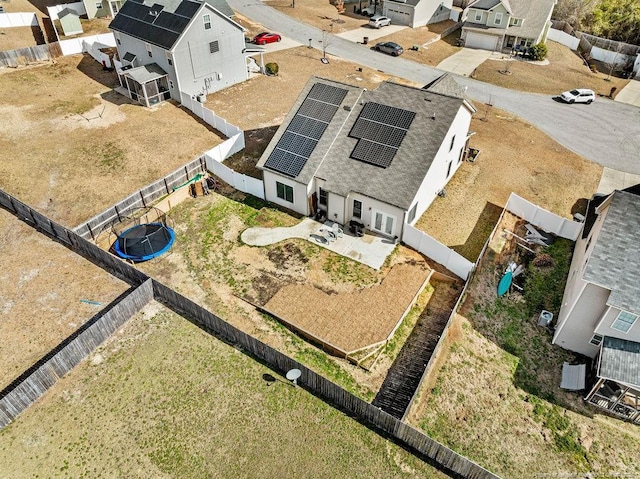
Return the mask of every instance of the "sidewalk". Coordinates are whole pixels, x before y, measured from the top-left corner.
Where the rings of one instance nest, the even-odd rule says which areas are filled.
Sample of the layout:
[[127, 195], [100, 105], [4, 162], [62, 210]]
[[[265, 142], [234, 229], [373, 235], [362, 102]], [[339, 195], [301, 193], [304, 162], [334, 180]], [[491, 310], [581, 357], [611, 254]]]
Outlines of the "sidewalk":
[[630, 81], [615, 97], [615, 101], [632, 105], [640, 107], [640, 80], [636, 78]]

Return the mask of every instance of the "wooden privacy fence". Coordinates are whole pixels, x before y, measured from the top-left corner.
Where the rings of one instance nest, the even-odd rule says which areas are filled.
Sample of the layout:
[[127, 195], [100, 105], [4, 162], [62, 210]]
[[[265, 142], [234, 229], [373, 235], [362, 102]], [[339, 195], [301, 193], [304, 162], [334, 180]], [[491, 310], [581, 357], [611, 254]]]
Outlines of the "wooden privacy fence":
[[0, 67], [16, 67], [39, 62], [49, 61], [63, 55], [58, 42], [51, 43], [7, 51], [0, 51]]
[[[456, 477], [472, 479], [500, 479], [496, 475], [417, 430], [354, 395], [295, 360], [247, 334], [187, 298], [122, 261], [71, 231], [57, 224], [0, 189], [0, 205], [22, 220], [67, 245], [71, 249], [111, 273], [135, 286], [136, 290], [125, 298], [123, 306], [114, 306], [112, 315], [105, 314], [109, 319], [96, 324], [94, 333], [93, 324], [83, 331], [92, 331], [81, 339], [71, 341], [63, 349], [67, 355], [65, 360], [52, 358], [34, 372], [37, 376], [29, 375], [25, 381], [30, 380], [39, 387], [51, 387], [55, 380], [70, 369], [65, 370], [76, 357], [79, 362], [84, 351], [96, 346], [95, 339], [108, 336], [109, 328], [133, 315], [151, 299], [155, 299], [216, 337], [246, 352], [280, 374], [296, 368], [303, 373], [297, 383], [313, 394], [390, 438], [423, 459]], [[24, 409], [47, 389], [30, 391], [31, 383], [25, 383], [23, 388], [14, 394], [22, 400], [12, 399], [10, 404]], [[15, 417], [12, 412], [2, 408], [3, 420]]]
[[153, 290], [151, 280], [147, 280], [107, 311], [103, 311], [93, 318], [78, 331], [58, 346], [0, 393], [0, 428], [5, 427], [39, 398], [63, 376], [70, 371], [84, 359], [130, 318], [144, 307], [153, 297]]
[[145, 207], [152, 204], [156, 200], [171, 193], [174, 187], [181, 185], [195, 176], [199, 173], [206, 171], [205, 163], [203, 158], [195, 159], [161, 179], [154, 182], [133, 193], [114, 205], [73, 229], [73, 231], [77, 234], [86, 239], [90, 237], [95, 240], [104, 229], [115, 221], [120, 219], [125, 212], [133, 208]]

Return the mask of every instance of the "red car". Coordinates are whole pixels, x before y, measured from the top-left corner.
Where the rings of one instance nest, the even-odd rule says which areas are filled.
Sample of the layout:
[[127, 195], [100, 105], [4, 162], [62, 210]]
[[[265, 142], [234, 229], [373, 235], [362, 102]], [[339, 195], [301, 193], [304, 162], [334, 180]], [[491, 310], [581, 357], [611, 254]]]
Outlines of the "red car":
[[282, 37], [278, 34], [266, 32], [262, 32], [254, 38], [253, 43], [260, 45], [264, 45], [268, 43], [280, 42]]

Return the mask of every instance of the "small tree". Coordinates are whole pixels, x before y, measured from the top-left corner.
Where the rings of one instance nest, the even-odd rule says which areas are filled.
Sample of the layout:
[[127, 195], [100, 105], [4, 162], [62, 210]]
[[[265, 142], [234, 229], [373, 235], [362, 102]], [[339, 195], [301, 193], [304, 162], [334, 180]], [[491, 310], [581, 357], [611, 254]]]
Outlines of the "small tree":
[[544, 60], [547, 56], [548, 51], [547, 48], [546, 44], [542, 43], [539, 43], [535, 45], [530, 49], [531, 56], [534, 61], [540, 61]]
[[612, 75], [616, 72], [621, 71], [624, 66], [626, 62], [626, 57], [621, 54], [624, 47], [624, 43], [618, 43], [617, 48], [613, 51], [614, 55], [603, 63], [606, 65], [608, 73], [606, 80], [610, 80]]
[[271, 62], [272, 63], [267, 63], [265, 66], [265, 70], [268, 76], [269, 75], [276, 76], [278, 75], [279, 67], [277, 63]]

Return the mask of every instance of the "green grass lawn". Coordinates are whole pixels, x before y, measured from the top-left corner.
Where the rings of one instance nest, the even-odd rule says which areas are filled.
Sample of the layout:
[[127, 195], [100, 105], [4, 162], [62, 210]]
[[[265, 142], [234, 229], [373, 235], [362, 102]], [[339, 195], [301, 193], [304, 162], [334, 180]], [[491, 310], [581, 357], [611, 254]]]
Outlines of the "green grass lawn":
[[40, 400], [0, 433], [0, 476], [13, 478], [40, 477], [98, 478], [123, 477], [150, 478], [379, 478], [442, 478], [446, 476], [300, 388], [293, 387], [280, 377], [269, 386], [262, 374], [275, 374], [240, 352], [208, 335], [185, 320], [151, 303], [158, 310], [137, 315], [90, 358], [61, 380]]

